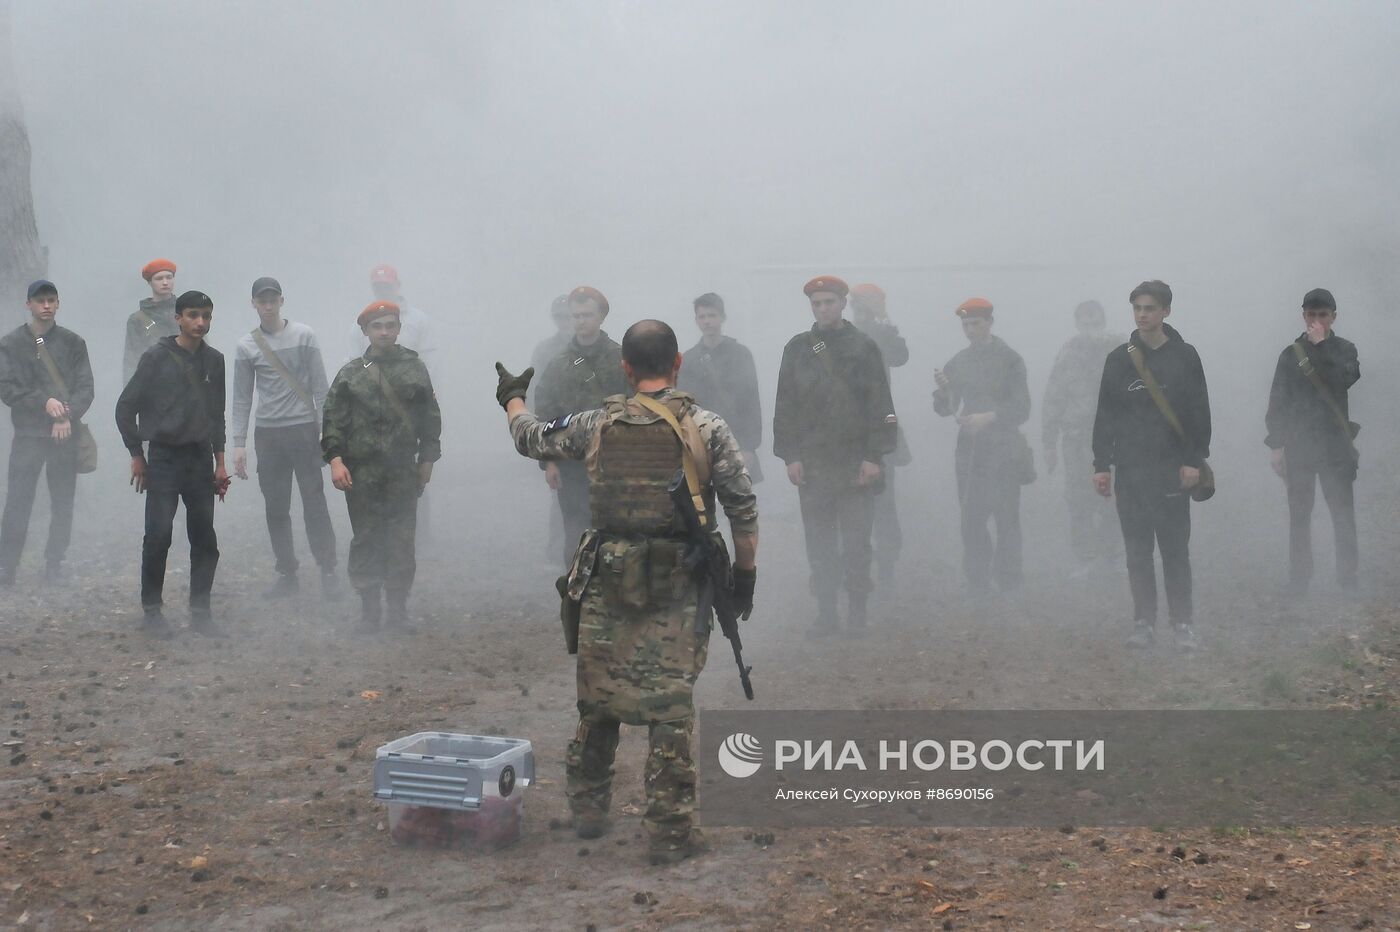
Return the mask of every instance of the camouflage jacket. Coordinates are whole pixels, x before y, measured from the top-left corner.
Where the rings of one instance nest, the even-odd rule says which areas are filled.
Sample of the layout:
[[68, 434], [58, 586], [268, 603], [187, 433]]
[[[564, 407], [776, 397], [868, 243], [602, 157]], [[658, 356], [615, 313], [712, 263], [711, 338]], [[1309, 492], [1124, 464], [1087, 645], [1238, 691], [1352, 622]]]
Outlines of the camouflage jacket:
[[1097, 406], [1099, 387], [1105, 360], [1112, 350], [1127, 341], [1124, 336], [1101, 333], [1080, 333], [1071, 338], [1059, 351], [1047, 382], [1042, 405], [1042, 443], [1046, 448], [1055, 446], [1061, 435], [1087, 438], [1091, 435]]
[[628, 387], [621, 365], [621, 347], [604, 332], [600, 332], [599, 339], [586, 348], [571, 340], [540, 375], [535, 405], [541, 417], [548, 419], [601, 407], [604, 397], [627, 393]]
[[[692, 404], [689, 414], [697, 426], [710, 458], [710, 477], [714, 492], [735, 533], [756, 533], [758, 516], [756, 498], [736, 440], [728, 425], [720, 416]], [[544, 421], [528, 411], [511, 418], [510, 428], [515, 447], [522, 455], [539, 460], [583, 460], [587, 455], [595, 434], [608, 416], [601, 408]], [[667, 398], [677, 390], [669, 388], [652, 394], [659, 399]]]
[[123, 385], [130, 381], [145, 351], [156, 344], [161, 337], [178, 335], [179, 330], [175, 320], [175, 297], [170, 297], [157, 303], [152, 297], [141, 300], [139, 309], [127, 318], [123, 370]]
[[[362, 355], [346, 364], [335, 377], [324, 402], [322, 448], [326, 462], [340, 456], [347, 465], [370, 462], [391, 465], [434, 462], [440, 458], [441, 415], [427, 369], [414, 351], [395, 345], [381, 356]], [[387, 380], [408, 416], [406, 420], [389, 399], [381, 380]]]

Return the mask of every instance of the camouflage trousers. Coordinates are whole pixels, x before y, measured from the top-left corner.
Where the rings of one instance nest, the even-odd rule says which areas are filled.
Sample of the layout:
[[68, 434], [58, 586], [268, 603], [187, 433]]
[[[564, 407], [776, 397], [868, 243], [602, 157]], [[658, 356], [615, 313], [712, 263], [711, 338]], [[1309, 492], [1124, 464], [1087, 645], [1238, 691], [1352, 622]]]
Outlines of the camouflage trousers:
[[566, 754], [567, 794], [575, 815], [604, 814], [610, 809], [614, 760], [621, 724], [648, 726], [649, 749], [643, 775], [647, 805], [642, 821], [653, 848], [678, 848], [688, 841], [695, 808], [696, 769], [691, 746], [694, 713], [692, 695], [694, 684], [708, 657], [709, 620], [696, 629], [696, 601], [692, 593], [645, 610], [622, 609], [610, 599], [604, 580], [596, 574], [585, 589], [581, 612], [577, 674], [579, 726]]
[[347, 559], [347, 570], [351, 585], [359, 590], [381, 586], [390, 590], [409, 590], [416, 571], [415, 538], [418, 497], [418, 475], [416, 465], [377, 468], [374, 464], [360, 464], [350, 467], [354, 486], [345, 494], [353, 535]]

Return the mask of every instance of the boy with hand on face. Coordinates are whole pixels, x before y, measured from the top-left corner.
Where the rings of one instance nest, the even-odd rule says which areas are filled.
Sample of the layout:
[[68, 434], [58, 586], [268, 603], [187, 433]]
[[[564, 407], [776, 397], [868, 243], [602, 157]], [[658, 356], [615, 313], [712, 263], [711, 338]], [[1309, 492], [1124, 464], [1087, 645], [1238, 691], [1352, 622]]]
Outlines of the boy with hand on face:
[[225, 367], [223, 355], [205, 342], [212, 323], [214, 301], [201, 291], [186, 291], [174, 302], [178, 335], [163, 338], [145, 352], [116, 404], [116, 422], [124, 444], [131, 454], [131, 486], [147, 495], [143, 544], [141, 599], [144, 612], [143, 632], [154, 637], [170, 637], [171, 631], [162, 614], [164, 577], [176, 510], [183, 500], [191, 549], [190, 590], [191, 631], [209, 637], [225, 636], [212, 620], [210, 599], [219, 553], [213, 521], [215, 494], [222, 498], [230, 484], [225, 465]]
[[1286, 483], [1290, 518], [1290, 594], [1298, 598], [1306, 593], [1313, 570], [1310, 526], [1317, 485], [1321, 486], [1332, 520], [1335, 539], [1338, 584], [1345, 592], [1356, 589], [1359, 557], [1353, 491], [1359, 461], [1354, 439], [1359, 427], [1349, 421], [1349, 389], [1361, 378], [1356, 345], [1335, 334], [1336, 302], [1329, 290], [1318, 288], [1305, 294], [1301, 308], [1306, 330], [1280, 353], [1271, 389], [1266, 422], [1273, 469]]
[[[321, 437], [322, 454], [330, 466], [332, 485], [345, 493], [353, 533], [347, 564], [349, 579], [363, 600], [359, 633], [377, 633], [383, 620], [389, 627], [408, 632], [407, 599], [416, 573], [415, 538], [418, 498], [432, 477], [433, 465], [440, 457], [441, 415], [426, 366], [415, 352], [399, 345], [400, 310], [394, 302], [379, 300], [370, 303], [356, 318], [369, 344], [364, 355], [345, 364], [333, 381], [325, 400]], [[388, 604], [386, 617], [380, 594]]]

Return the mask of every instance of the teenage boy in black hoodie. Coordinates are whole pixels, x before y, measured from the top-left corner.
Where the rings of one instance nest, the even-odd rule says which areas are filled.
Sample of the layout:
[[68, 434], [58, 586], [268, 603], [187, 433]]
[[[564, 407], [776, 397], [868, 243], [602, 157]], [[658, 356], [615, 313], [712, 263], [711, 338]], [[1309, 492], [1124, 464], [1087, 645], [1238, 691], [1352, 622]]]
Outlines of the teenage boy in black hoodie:
[[[172, 633], [162, 614], [165, 568], [178, 503], [184, 501], [191, 552], [189, 596], [192, 632], [211, 637], [224, 636], [211, 617], [210, 596], [219, 554], [214, 526], [214, 495], [224, 496], [230, 482], [225, 466], [225, 358], [205, 342], [213, 318], [213, 302], [204, 292], [187, 291], [175, 301], [175, 317], [180, 334], [164, 337], [145, 351], [116, 405], [116, 421], [123, 443], [131, 454], [131, 486], [147, 495], [142, 556], [141, 600], [144, 612], [143, 634], [168, 638]], [[149, 459], [142, 445], [149, 442]]]
[[[1134, 607], [1135, 628], [1127, 641], [1128, 647], [1145, 648], [1153, 644], [1157, 605], [1154, 541], [1161, 552], [1167, 604], [1177, 647], [1188, 653], [1199, 646], [1192, 627], [1192, 586], [1189, 553], [1191, 489], [1199, 483], [1201, 467], [1209, 453], [1211, 420], [1207, 387], [1199, 355], [1165, 320], [1171, 313], [1172, 291], [1165, 283], [1157, 280], [1140, 283], [1130, 294], [1136, 328], [1128, 343], [1112, 351], [1105, 361], [1093, 432], [1094, 488], [1106, 498], [1115, 490]], [[1154, 401], [1131, 355], [1138, 354], [1180, 421], [1185, 440], [1179, 436]]]

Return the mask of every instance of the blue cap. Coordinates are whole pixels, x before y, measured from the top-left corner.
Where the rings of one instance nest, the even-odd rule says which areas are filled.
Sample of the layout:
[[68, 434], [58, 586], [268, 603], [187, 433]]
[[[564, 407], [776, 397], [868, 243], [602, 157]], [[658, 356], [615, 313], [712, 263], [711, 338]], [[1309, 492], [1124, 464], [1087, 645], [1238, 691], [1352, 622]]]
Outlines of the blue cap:
[[57, 289], [53, 282], [43, 279], [32, 282], [28, 287], [27, 292], [27, 299], [32, 299], [37, 295], [43, 292], [52, 292], [56, 297], [58, 293]]

